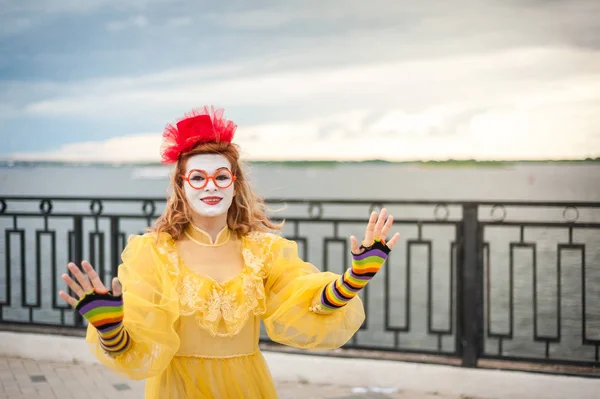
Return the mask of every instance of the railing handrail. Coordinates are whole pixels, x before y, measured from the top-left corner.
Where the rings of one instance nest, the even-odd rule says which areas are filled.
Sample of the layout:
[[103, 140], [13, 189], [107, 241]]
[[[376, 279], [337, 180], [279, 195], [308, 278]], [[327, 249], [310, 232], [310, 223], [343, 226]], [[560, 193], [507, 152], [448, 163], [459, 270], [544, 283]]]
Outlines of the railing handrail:
[[[467, 205], [492, 206], [496, 205], [515, 206], [525, 207], [530, 206], [546, 206], [553, 207], [572, 206], [592, 208], [600, 208], [600, 201], [574, 201], [564, 200], [560, 201], [520, 200], [498, 200], [494, 201], [488, 200], [417, 200], [403, 199], [405, 200], [376, 198], [372, 199], [343, 199], [329, 198], [325, 199], [315, 198], [307, 198], [303, 199], [293, 198], [275, 198], [264, 198], [265, 202], [272, 203], [309, 204], [313, 203], [330, 204], [377, 204], [400, 205], [404, 204], [409, 205], [452, 205], [456, 206]], [[90, 201], [94, 200], [105, 201], [133, 202], [134, 201], [153, 201], [157, 202], [166, 201], [167, 197], [132, 197], [124, 196], [120, 197], [102, 196], [32, 196], [0, 195], [0, 200], [13, 200], [30, 201], [37, 200], [74, 201]]]

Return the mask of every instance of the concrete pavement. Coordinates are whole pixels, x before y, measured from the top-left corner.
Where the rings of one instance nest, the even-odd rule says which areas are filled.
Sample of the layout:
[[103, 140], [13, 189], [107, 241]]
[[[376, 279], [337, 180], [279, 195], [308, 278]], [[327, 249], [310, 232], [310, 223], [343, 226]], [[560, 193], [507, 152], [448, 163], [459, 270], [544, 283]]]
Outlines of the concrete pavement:
[[[132, 381], [122, 379], [99, 365], [65, 363], [2, 357], [0, 361], [0, 399], [47, 399], [51, 398], [70, 399], [80, 398], [101, 399], [112, 399], [116, 398], [131, 399], [142, 399], [144, 385], [142, 381]], [[281, 399], [323, 398], [350, 399], [366, 398], [391, 399], [457, 399], [461, 396], [448, 396], [433, 392], [395, 392], [383, 389], [375, 389], [369, 390], [364, 387], [339, 386], [326, 384], [312, 384], [305, 381], [276, 381], [277, 389]]]
[[[264, 350], [263, 354], [274, 378], [281, 398], [361, 398], [466, 399], [470, 398], [499, 399], [599, 399], [600, 378], [591, 378], [488, 369], [473, 369], [432, 364], [413, 363], [391, 360], [360, 358], [347, 358], [286, 353]], [[138, 382], [123, 381], [99, 365], [82, 338], [51, 335], [0, 331], [0, 380], [2, 384], [0, 398], [23, 398], [82, 397], [82, 389], [86, 397], [105, 397], [142, 398], [142, 388]], [[390, 390], [387, 394], [363, 390], [368, 387], [382, 387]], [[77, 378], [65, 378], [72, 374]]]

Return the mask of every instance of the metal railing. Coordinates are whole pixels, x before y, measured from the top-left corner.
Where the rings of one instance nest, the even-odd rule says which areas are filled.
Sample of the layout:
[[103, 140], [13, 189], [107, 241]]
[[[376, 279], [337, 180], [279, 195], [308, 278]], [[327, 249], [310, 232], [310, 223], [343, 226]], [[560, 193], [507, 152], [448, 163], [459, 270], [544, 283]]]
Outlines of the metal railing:
[[[527, 362], [540, 365], [577, 367], [576, 372], [595, 371], [600, 365], [600, 203], [415, 201], [309, 200], [271, 199], [267, 203], [277, 209], [271, 216], [287, 221], [282, 235], [298, 242], [301, 257], [323, 270], [341, 273], [350, 265], [348, 235], [362, 235], [370, 210], [386, 207], [395, 217], [395, 229], [403, 234], [384, 267], [361, 294], [367, 313], [367, 320], [345, 348], [399, 354], [408, 354], [449, 358], [462, 366], [475, 367], [489, 361]], [[0, 197], [0, 229], [5, 230], [0, 240], [0, 329], [19, 327], [31, 330], [52, 327], [58, 332], [83, 331], [85, 321], [58, 298], [57, 291], [64, 288], [60, 277], [69, 261], [89, 260], [107, 282], [115, 275], [128, 234], [142, 234], [163, 210], [166, 200], [154, 198]]]

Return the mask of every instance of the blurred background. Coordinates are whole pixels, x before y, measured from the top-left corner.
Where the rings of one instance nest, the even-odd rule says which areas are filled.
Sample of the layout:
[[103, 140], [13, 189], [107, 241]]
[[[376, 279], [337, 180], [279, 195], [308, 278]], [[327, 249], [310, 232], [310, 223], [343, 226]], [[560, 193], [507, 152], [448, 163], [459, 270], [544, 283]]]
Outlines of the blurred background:
[[[133, 168], [126, 164], [158, 164], [162, 128], [193, 108], [208, 104], [225, 108], [225, 116], [239, 125], [235, 140], [242, 148], [244, 160], [268, 162], [254, 172], [257, 189], [266, 196], [498, 199], [544, 199], [597, 200], [600, 196], [599, 164], [563, 163], [559, 164], [487, 163], [476, 169], [453, 168], [450, 180], [447, 169], [432, 169], [393, 164], [356, 168], [328, 163], [336, 172], [275, 168], [272, 161], [445, 161], [590, 160], [600, 157], [600, 5], [594, 0], [544, 1], [376, 1], [202, 2], [163, 0], [12, 1], [0, 2], [0, 155], [5, 167], [43, 161], [60, 164], [60, 169], [37, 169], [33, 178], [30, 170], [0, 170], [2, 192], [16, 194], [163, 195], [167, 169], [159, 167]], [[389, 177], [388, 184], [356, 185], [376, 175]], [[122, 170], [79, 169], [81, 165], [100, 164]], [[450, 162], [442, 166], [473, 166], [474, 162]], [[305, 178], [312, 179], [310, 185], [296, 183]]]
[[580, 159], [600, 156], [600, 53], [599, 4], [592, 0], [546, 1], [385, 1], [231, 1], [221, 2], [162, 0], [11, 1], [0, 1], [0, 155], [5, 159], [104, 162], [156, 162], [162, 128], [188, 110], [209, 103], [222, 108], [240, 126], [236, 138], [250, 160], [357, 160], [536, 159]]

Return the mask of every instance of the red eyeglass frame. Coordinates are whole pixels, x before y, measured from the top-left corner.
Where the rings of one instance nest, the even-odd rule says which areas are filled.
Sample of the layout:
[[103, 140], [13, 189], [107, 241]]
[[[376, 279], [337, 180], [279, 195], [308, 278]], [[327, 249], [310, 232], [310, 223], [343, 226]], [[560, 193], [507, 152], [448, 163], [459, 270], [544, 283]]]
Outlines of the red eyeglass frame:
[[[236, 179], [236, 175], [232, 171], [227, 168], [219, 168], [213, 173], [215, 174], [209, 175], [206, 171], [199, 169], [192, 169], [187, 175], [181, 175], [181, 178], [189, 184], [193, 188], [197, 190], [201, 190], [201, 189], [205, 188], [209, 181], [212, 180], [216, 187], [223, 189], [225, 189], [229, 187], [233, 184]], [[206, 181], [202, 187], [196, 187], [191, 183], [190, 178], [191, 174], [195, 172], [199, 172], [203, 173], [206, 177]], [[223, 170], [227, 170], [231, 176], [231, 181], [227, 186], [223, 187], [218, 184], [216, 180], [217, 174]]]

